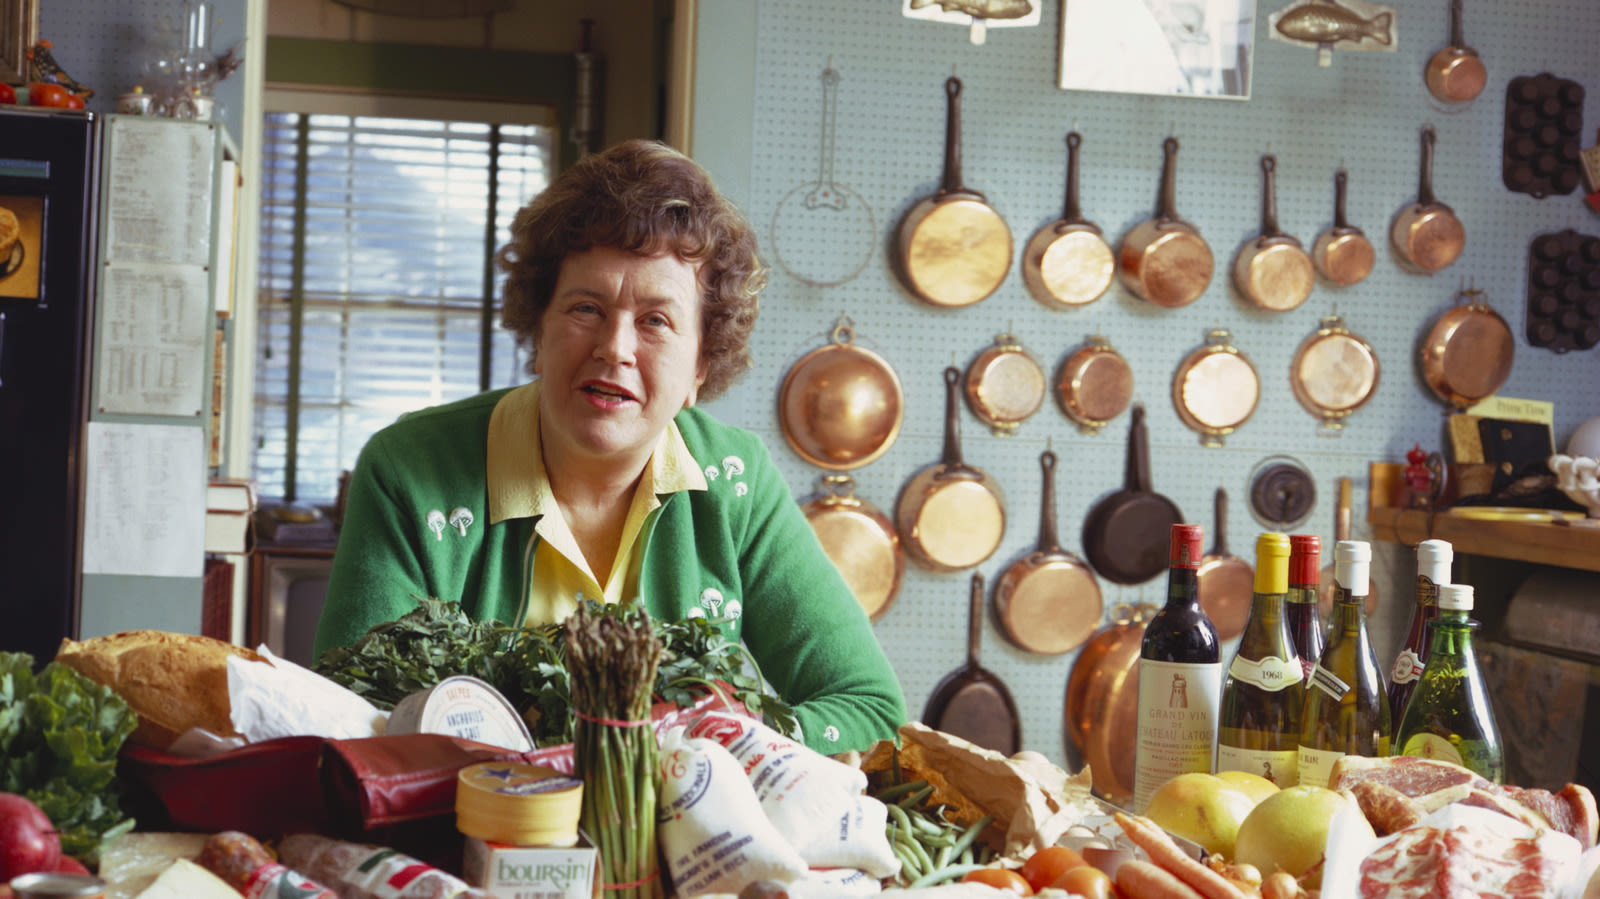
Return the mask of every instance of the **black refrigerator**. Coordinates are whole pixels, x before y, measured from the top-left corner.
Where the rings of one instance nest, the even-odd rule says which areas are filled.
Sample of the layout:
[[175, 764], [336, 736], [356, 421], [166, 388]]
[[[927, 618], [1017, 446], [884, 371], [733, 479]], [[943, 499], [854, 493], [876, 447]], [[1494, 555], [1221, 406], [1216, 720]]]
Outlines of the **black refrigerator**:
[[98, 117], [84, 112], [0, 107], [0, 650], [29, 652], [39, 667], [52, 658], [62, 637], [78, 635], [82, 498], [81, 451], [88, 385], [88, 339], [93, 316], [92, 277], [98, 185]]

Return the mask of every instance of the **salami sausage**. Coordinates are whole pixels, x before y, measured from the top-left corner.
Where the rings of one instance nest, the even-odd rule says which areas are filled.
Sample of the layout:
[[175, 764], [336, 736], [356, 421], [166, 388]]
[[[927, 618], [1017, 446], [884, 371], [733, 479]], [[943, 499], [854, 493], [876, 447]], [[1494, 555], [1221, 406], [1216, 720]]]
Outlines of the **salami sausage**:
[[197, 862], [238, 891], [247, 899], [286, 899], [291, 896], [297, 899], [341, 899], [336, 893], [279, 863], [261, 844], [248, 834], [236, 831], [223, 831], [212, 836], [204, 843]]
[[490, 893], [473, 887], [456, 877], [394, 850], [382, 847], [341, 841], [313, 834], [297, 834], [285, 838], [280, 847], [280, 855], [285, 863], [331, 886], [341, 899], [494, 899]]

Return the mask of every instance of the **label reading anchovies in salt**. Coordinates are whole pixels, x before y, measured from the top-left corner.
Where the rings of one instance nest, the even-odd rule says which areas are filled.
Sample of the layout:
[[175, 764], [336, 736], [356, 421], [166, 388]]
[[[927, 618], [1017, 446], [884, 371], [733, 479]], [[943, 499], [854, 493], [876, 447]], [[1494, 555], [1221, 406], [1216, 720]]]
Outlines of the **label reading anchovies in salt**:
[[1304, 674], [1298, 659], [1288, 660], [1274, 656], [1268, 656], [1258, 660], [1252, 660], [1236, 655], [1229, 668], [1229, 675], [1237, 681], [1251, 684], [1269, 692], [1278, 692], [1303, 682]]

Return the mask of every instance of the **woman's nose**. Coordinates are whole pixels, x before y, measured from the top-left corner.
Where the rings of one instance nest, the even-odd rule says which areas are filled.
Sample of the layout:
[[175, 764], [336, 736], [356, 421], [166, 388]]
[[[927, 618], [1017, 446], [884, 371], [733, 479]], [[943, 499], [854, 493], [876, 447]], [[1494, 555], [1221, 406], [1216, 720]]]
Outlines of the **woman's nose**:
[[633, 360], [637, 341], [631, 321], [621, 315], [609, 320], [604, 327], [595, 348], [596, 357], [613, 364], [630, 364]]

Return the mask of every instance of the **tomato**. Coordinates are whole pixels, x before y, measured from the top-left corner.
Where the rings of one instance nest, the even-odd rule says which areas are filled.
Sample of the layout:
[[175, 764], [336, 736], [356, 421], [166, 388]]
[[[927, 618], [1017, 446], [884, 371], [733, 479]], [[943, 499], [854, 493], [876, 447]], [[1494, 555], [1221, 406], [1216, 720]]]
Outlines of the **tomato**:
[[85, 102], [81, 96], [69, 92], [66, 96], [63, 106], [68, 109], [79, 110], [85, 109]]
[[1086, 864], [1080, 854], [1070, 848], [1062, 846], [1048, 846], [1037, 851], [1024, 862], [1018, 872], [1036, 892], [1050, 885], [1066, 872]]
[[1050, 883], [1050, 887], [1092, 899], [1115, 899], [1116, 895], [1112, 879], [1098, 868], [1086, 864], [1067, 871], [1056, 880]]
[[16, 92], [12, 85], [0, 82], [0, 104], [15, 104], [17, 100]]
[[28, 85], [29, 104], [35, 106], [65, 108], [69, 94], [65, 88], [58, 84], [43, 82], [33, 82]]
[[1008, 869], [993, 867], [986, 867], [969, 873], [962, 878], [961, 882], [970, 882], [981, 883], [999, 890], [1012, 892], [1020, 896], [1033, 896], [1033, 890], [1026, 879], [1016, 872]]

